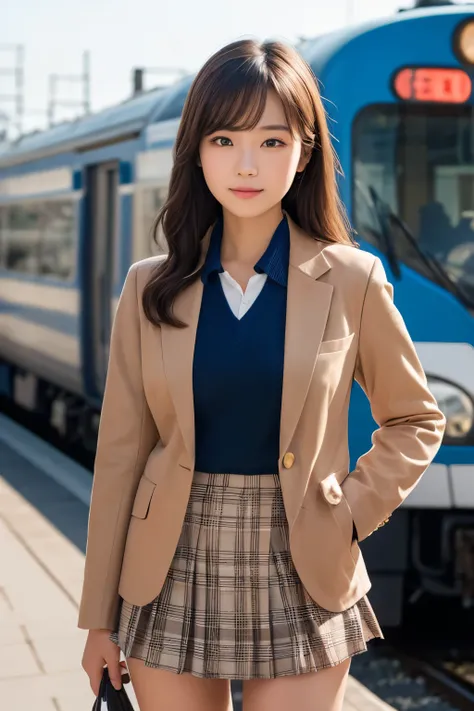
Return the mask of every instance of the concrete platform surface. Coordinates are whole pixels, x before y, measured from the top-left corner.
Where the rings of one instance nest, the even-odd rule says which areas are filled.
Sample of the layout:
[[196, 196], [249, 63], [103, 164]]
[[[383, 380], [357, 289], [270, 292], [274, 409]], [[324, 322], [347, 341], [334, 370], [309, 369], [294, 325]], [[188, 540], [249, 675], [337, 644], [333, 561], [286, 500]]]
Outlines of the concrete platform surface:
[[[84, 488], [88, 473], [83, 478], [78, 490], [77, 482], [65, 488], [58, 483], [59, 476], [57, 466], [67, 467], [69, 460], [55, 452], [43, 459], [45, 464], [38, 466], [41, 456], [35, 458], [35, 438], [29, 433], [22, 433], [16, 424], [8, 427], [0, 414], [0, 708], [10, 711], [89, 711], [95, 700], [86, 675], [80, 665], [87, 632], [76, 627], [83, 571], [87, 516]], [[350, 677], [343, 711], [391, 711], [391, 707], [377, 697], [356, 680]], [[138, 705], [131, 684], [127, 684], [126, 689], [137, 711]], [[235, 711], [240, 711], [239, 699], [234, 700]], [[45, 450], [42, 443], [39, 447], [44, 454]], [[47, 469], [54, 473], [52, 479]]]

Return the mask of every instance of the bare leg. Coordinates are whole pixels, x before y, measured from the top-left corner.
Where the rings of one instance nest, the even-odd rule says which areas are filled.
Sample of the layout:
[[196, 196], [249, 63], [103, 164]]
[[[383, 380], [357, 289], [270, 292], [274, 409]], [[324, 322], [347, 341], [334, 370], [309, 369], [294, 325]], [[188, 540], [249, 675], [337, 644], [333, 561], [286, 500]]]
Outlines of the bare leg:
[[344, 697], [350, 665], [350, 658], [334, 667], [328, 668], [315, 672], [292, 676], [279, 677], [275, 679], [249, 680], [243, 682], [243, 711], [290, 711], [294, 709], [298, 711], [342, 711]]
[[127, 664], [140, 711], [232, 711], [232, 702], [230, 686], [230, 681], [223, 679], [208, 679], [196, 677], [188, 673], [178, 674], [164, 670], [145, 666], [143, 661], [133, 658], [127, 658]]

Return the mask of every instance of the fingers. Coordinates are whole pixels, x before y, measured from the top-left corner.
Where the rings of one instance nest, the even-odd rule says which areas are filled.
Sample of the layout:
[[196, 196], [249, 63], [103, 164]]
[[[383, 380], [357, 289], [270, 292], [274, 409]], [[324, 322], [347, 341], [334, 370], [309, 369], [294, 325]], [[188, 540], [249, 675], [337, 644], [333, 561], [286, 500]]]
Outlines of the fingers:
[[[112, 656], [106, 660], [109, 674], [110, 681], [116, 690], [120, 689], [122, 685], [121, 670], [119, 662], [119, 654]], [[118, 647], [117, 650], [118, 653]]]
[[124, 674], [123, 683], [128, 683], [130, 679], [126, 665], [126, 662], [120, 662], [120, 648], [115, 644], [108, 640], [104, 640], [101, 635], [94, 631], [90, 631], [82, 661], [82, 666], [88, 675], [91, 689], [94, 695], [98, 697], [105, 665], [107, 666], [109, 678], [112, 685], [116, 690], [122, 689], [122, 673]]
[[103, 667], [99, 669], [92, 671], [88, 673], [90, 684], [94, 696], [98, 697], [103, 671]]
[[[116, 667], [114, 672], [114, 662], [107, 664], [110, 679], [112, 684], [116, 690], [120, 689], [122, 685], [130, 682], [130, 677], [125, 662], [120, 662], [120, 665]], [[103, 666], [98, 670], [88, 673], [90, 684], [92, 691], [96, 697], [98, 696], [104, 668]]]

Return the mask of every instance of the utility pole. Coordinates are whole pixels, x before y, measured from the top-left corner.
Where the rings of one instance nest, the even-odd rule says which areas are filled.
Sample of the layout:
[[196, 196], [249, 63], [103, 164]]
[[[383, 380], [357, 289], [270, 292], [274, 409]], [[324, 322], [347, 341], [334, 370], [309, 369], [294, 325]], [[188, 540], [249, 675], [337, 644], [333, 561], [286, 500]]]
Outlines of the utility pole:
[[[57, 107], [81, 107], [84, 114], [89, 114], [91, 110], [90, 95], [90, 87], [91, 83], [90, 70], [90, 53], [86, 50], [83, 54], [83, 70], [81, 75], [72, 75], [52, 74], [49, 76], [48, 97], [48, 120], [49, 126], [53, 126], [55, 119], [55, 112]], [[58, 87], [61, 82], [75, 83], [80, 82], [82, 85], [82, 99], [78, 100], [65, 99], [58, 96]]]
[[[138, 95], [144, 91], [144, 78], [145, 74], [158, 74], [162, 75], [171, 74], [177, 76], [175, 80], [176, 81], [185, 76], [190, 72], [182, 68], [172, 67], [140, 67], [133, 70], [132, 86], [133, 96]], [[160, 86], [155, 88], [162, 88]]]
[[8, 62], [8, 66], [1, 66], [3, 61], [0, 62], [0, 76], [12, 77], [14, 87], [13, 92], [4, 95], [0, 95], [0, 101], [14, 104], [13, 112], [9, 111], [2, 111], [3, 115], [7, 115], [9, 119], [9, 123], [13, 123], [19, 136], [22, 132], [23, 127], [24, 105], [24, 47], [21, 45], [0, 45], [0, 55], [3, 59], [4, 53], [9, 54], [13, 58]]

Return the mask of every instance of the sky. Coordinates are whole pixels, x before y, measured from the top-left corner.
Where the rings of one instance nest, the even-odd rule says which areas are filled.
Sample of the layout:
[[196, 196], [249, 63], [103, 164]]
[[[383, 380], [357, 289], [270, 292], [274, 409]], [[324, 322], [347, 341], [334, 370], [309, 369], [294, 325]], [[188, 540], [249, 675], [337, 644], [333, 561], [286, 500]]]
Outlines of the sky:
[[[183, 69], [189, 72], [196, 71], [212, 53], [227, 43], [242, 37], [269, 38], [293, 42], [302, 36], [311, 37], [342, 27], [347, 24], [393, 14], [398, 8], [412, 5], [412, 0], [274, 0], [240, 0], [236, 2], [212, 0], [84, 0], [73, 2], [66, 0], [12, 0], [3, 4], [0, 28], [0, 97], [14, 93], [13, 77], [1, 71], [14, 67], [14, 53], [8, 48], [14, 45], [23, 45], [25, 54], [25, 112], [23, 131], [47, 126], [48, 80], [50, 74], [76, 75], [82, 72], [82, 57], [84, 50], [90, 51], [91, 73], [91, 109], [95, 111], [126, 99], [131, 93], [131, 71], [136, 66]], [[61, 80], [58, 84], [58, 98], [73, 101], [81, 99], [81, 84]], [[175, 71], [158, 75], [145, 75], [145, 89], [178, 77]], [[55, 120], [70, 118], [81, 111], [81, 107], [55, 109]], [[12, 112], [13, 102], [0, 98], [0, 112]]]

